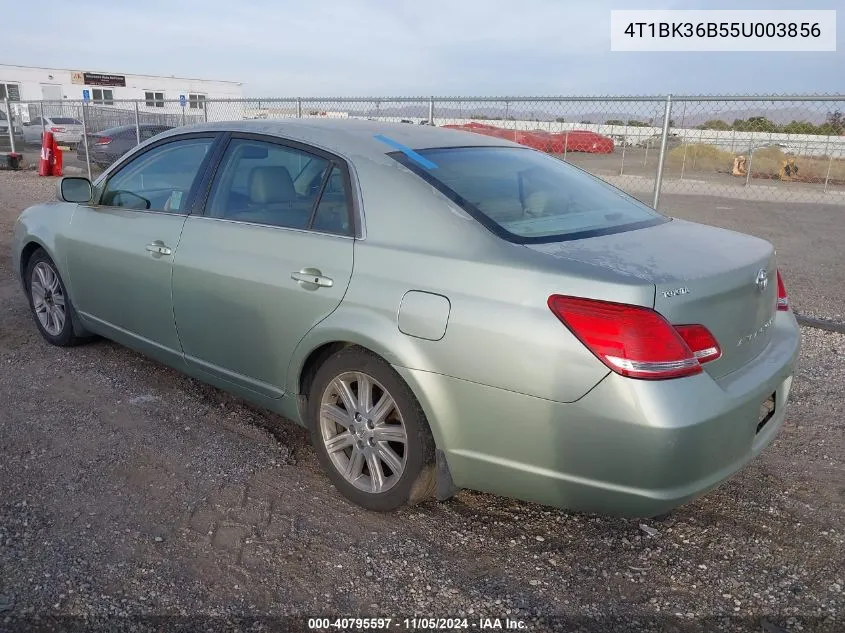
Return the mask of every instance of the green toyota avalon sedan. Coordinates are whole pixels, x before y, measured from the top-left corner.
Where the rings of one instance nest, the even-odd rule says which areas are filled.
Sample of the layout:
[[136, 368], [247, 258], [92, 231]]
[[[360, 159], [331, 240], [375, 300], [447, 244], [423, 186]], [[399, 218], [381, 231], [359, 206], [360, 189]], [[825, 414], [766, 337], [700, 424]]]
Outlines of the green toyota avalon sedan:
[[58, 200], [26, 209], [15, 224], [13, 259], [38, 328], [48, 342], [64, 347], [103, 336], [305, 425], [328, 476], [342, 495], [368, 509], [387, 510], [468, 488], [578, 510], [629, 516], [660, 515], [724, 481], [767, 447], [782, 425], [801, 340], [771, 243], [746, 235], [667, 217], [564, 161], [514, 143], [461, 131], [369, 121], [302, 119], [201, 124], [161, 133], [125, 154], [94, 182], [69, 176], [58, 182]]

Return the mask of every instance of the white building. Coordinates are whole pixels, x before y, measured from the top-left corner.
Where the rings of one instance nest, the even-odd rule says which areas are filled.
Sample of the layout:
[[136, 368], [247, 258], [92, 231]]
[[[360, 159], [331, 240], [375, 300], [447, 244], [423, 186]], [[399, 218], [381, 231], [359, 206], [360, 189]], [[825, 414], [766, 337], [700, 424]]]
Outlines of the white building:
[[243, 84], [239, 82], [117, 73], [108, 73], [78, 69], [41, 68], [0, 64], [0, 100], [6, 96], [11, 101], [29, 102], [34, 101], [82, 100], [86, 91], [91, 102], [109, 106], [114, 100], [131, 99], [142, 99], [151, 108], [155, 108], [159, 102], [166, 100], [178, 100], [183, 94], [189, 103], [200, 106], [199, 102], [205, 99], [243, 99]]
[[43, 106], [45, 114], [80, 117], [79, 104], [87, 100], [94, 127], [130, 123], [134, 118], [135, 104], [123, 100], [136, 100], [141, 122], [174, 124], [211, 119], [240, 118], [241, 105], [223, 104], [212, 115], [208, 111], [214, 107], [206, 107], [206, 101], [212, 99], [243, 99], [243, 86], [241, 82], [119, 73], [74, 69], [45, 68], [0, 64], [0, 111], [4, 100], [8, 99], [15, 118], [25, 122], [38, 115]]

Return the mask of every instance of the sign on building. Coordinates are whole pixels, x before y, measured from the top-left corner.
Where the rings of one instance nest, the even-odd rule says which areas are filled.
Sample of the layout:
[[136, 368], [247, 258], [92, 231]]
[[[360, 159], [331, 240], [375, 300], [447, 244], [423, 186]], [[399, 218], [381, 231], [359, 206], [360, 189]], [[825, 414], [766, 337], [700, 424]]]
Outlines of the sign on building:
[[72, 83], [79, 85], [102, 86], [109, 86], [126, 87], [126, 80], [125, 76], [119, 75], [77, 71], [72, 73], [71, 77]]

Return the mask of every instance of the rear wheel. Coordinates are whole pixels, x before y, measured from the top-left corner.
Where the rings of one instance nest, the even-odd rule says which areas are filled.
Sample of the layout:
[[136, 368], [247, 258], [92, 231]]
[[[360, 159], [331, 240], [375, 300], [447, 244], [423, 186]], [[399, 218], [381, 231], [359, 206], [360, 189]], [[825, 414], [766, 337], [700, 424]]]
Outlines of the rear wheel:
[[312, 441], [320, 461], [338, 490], [351, 501], [368, 509], [380, 511], [392, 510], [407, 504], [419, 503], [433, 495], [435, 483], [434, 460], [434, 444], [424, 413], [410, 389], [386, 362], [364, 349], [352, 346], [342, 350], [327, 360], [316, 373], [309, 393], [308, 412]]

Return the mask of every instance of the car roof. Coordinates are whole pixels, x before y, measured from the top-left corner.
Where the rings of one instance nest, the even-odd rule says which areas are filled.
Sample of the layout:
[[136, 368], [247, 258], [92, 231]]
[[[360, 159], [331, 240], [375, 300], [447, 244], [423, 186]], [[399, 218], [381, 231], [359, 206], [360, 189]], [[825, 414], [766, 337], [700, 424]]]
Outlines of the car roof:
[[94, 133], [99, 134], [118, 134], [124, 131], [135, 128], [135, 125], [121, 125], [107, 128]]
[[[505, 140], [469, 132], [431, 126], [356, 119], [291, 119], [277, 120], [251, 120], [219, 122], [186, 126], [173, 129], [166, 135], [203, 131], [226, 131], [252, 133], [276, 136], [326, 149], [345, 156], [360, 155], [375, 158], [399, 149], [395, 144], [416, 150], [431, 148], [480, 146], [522, 146]], [[379, 136], [387, 138], [380, 141]]]
[[[104, 129], [95, 134], [111, 134], [115, 135], [127, 131], [134, 131], [136, 127], [133, 123], [129, 125], [122, 125]], [[142, 124], [137, 127], [142, 130], [149, 130], [153, 129], [158, 130], [171, 130], [173, 126], [150, 124]]]

